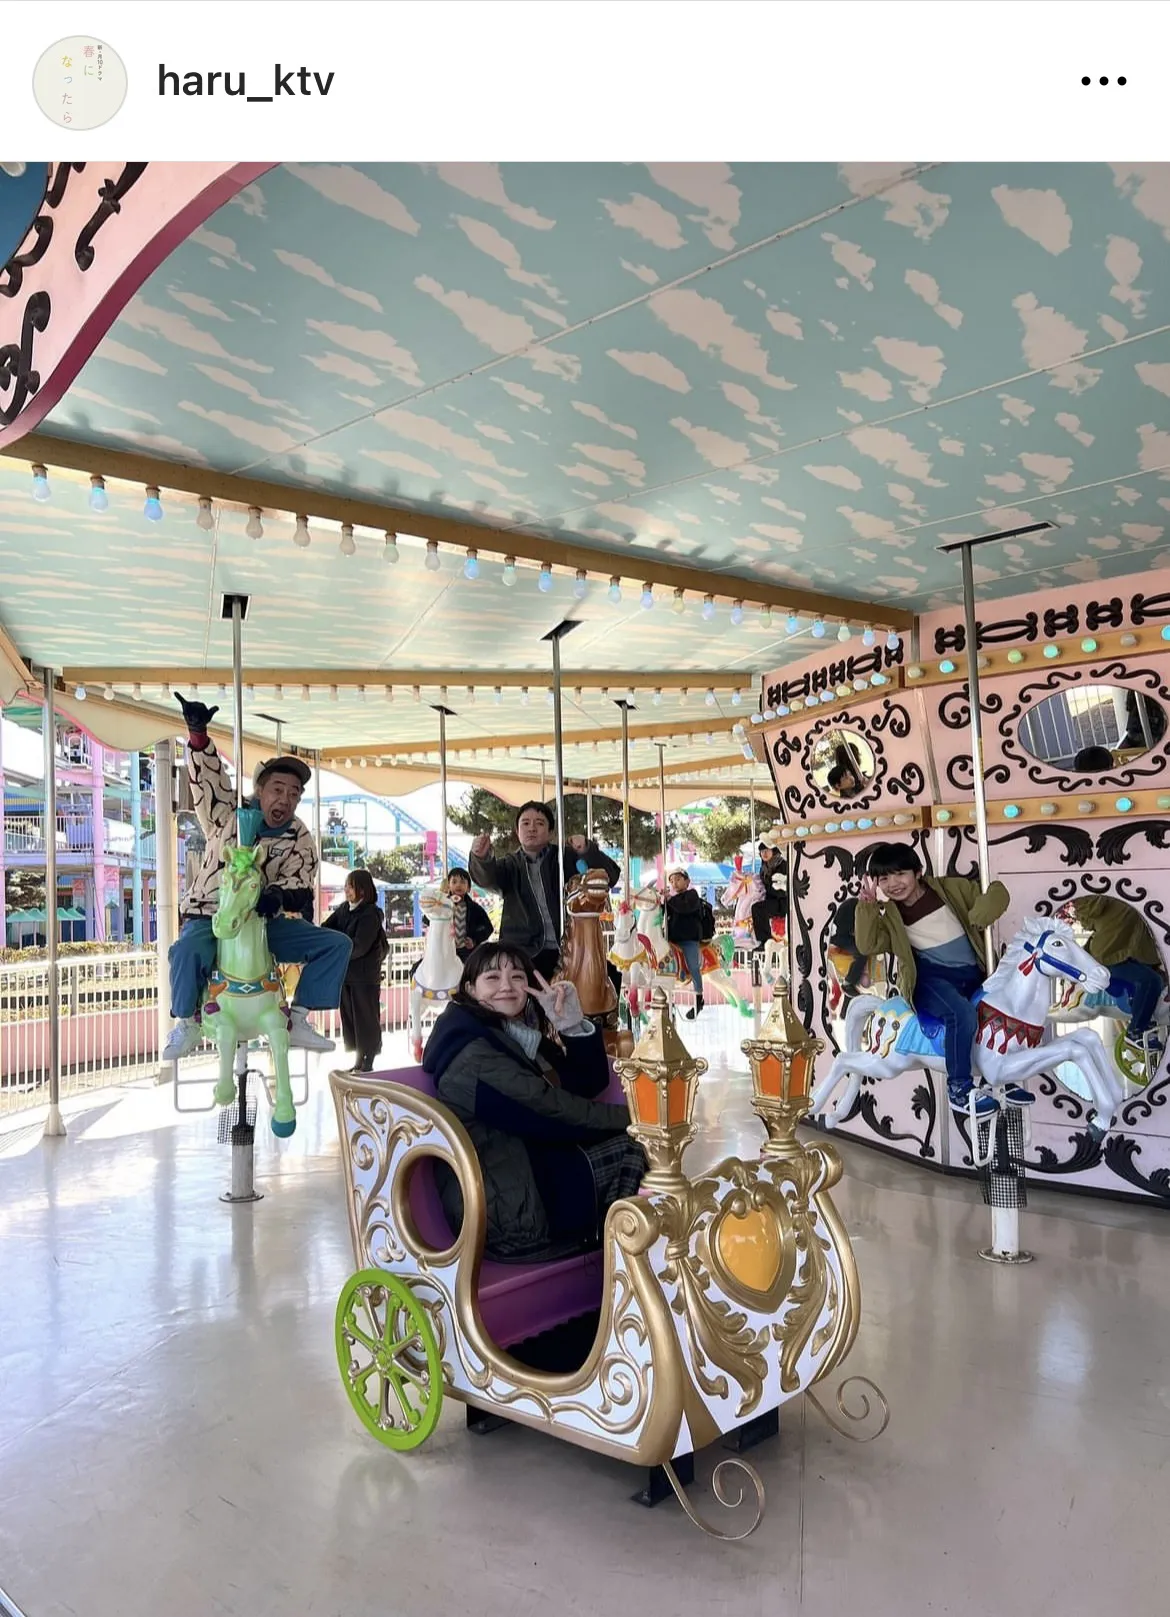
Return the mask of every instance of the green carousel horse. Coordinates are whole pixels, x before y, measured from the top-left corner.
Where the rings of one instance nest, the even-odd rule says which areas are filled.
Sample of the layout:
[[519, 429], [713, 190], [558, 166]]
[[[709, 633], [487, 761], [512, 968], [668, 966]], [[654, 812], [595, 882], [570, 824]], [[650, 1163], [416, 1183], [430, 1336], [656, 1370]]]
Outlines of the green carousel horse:
[[255, 910], [265, 884], [255, 844], [259, 818], [254, 809], [238, 811], [239, 845], [227, 849], [219, 887], [219, 903], [211, 926], [218, 945], [216, 966], [211, 975], [202, 1017], [218, 1048], [220, 1076], [214, 1092], [217, 1104], [230, 1106], [238, 1094], [234, 1066], [237, 1045], [264, 1035], [273, 1058], [276, 1098], [271, 1120], [272, 1133], [283, 1138], [293, 1135], [296, 1125], [288, 1062], [290, 1018], [286, 998], [268, 943], [265, 923]]

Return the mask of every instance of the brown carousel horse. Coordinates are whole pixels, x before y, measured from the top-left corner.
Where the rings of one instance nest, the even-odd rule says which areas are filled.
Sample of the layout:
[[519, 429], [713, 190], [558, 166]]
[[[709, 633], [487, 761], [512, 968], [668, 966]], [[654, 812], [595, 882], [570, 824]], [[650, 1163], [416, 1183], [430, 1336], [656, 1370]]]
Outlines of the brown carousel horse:
[[605, 871], [591, 870], [572, 876], [565, 885], [565, 902], [568, 924], [558, 976], [575, 984], [584, 1015], [596, 1019], [611, 1017], [617, 1008], [617, 994], [607, 971], [607, 952], [600, 919], [609, 906], [609, 878]]

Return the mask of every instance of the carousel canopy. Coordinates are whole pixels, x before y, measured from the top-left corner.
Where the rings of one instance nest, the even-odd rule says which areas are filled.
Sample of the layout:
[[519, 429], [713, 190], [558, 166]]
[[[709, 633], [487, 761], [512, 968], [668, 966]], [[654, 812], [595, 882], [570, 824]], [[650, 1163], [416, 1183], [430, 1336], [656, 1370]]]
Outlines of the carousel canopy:
[[[958, 599], [957, 561], [939, 548], [960, 538], [1046, 521], [1050, 528], [975, 554], [984, 599], [1108, 578], [1162, 562], [1170, 516], [1169, 168], [1157, 165], [281, 165], [261, 171], [231, 194], [141, 280], [35, 431], [5, 442], [0, 467], [0, 686], [10, 693], [28, 663], [49, 665], [89, 696], [83, 723], [133, 732], [169, 724], [172, 687], [217, 701], [231, 670], [224, 594], [245, 594], [246, 729], [259, 757], [282, 735], [370, 789], [398, 793], [435, 776], [439, 704], [447, 708], [451, 774], [520, 797], [551, 764], [550, 634], [565, 622], [566, 776], [613, 783], [620, 775], [618, 700], [631, 700], [632, 765], [651, 807], [661, 745], [672, 803], [768, 781], [736, 729], [759, 704], [760, 674], [807, 656], [821, 640], [907, 630], [914, 614]], [[46, 466], [49, 498], [34, 499], [31, 464]], [[162, 520], [146, 520], [146, 488], [158, 487]]]

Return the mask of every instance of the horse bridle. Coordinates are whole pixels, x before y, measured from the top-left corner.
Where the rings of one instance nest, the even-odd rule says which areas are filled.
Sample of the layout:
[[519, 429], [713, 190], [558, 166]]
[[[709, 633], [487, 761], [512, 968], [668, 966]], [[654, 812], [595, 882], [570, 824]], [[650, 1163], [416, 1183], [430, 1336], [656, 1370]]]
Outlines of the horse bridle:
[[1048, 939], [1054, 935], [1055, 929], [1049, 928], [1042, 932], [1034, 944], [1029, 940], [1025, 940], [1023, 946], [1029, 958], [1018, 967], [1022, 974], [1027, 975], [1040, 963], [1047, 964], [1060, 974], [1078, 983], [1087, 981], [1087, 972], [1073, 965], [1069, 961], [1055, 958], [1045, 951], [1044, 945]]

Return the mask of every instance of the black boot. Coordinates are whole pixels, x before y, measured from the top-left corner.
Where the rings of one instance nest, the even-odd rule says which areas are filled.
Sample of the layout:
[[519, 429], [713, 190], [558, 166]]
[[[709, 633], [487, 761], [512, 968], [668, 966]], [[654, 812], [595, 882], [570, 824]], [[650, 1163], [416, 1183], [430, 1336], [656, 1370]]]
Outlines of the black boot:
[[685, 1013], [686, 1019], [693, 1020], [701, 1013], [704, 1008], [704, 999], [702, 994], [697, 994], [694, 1006]]

